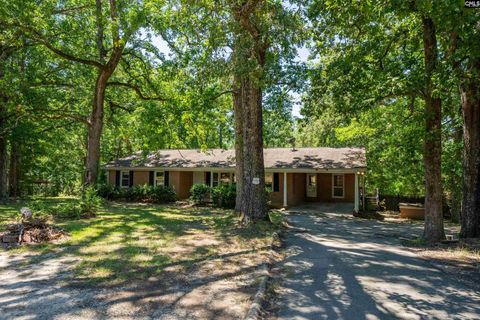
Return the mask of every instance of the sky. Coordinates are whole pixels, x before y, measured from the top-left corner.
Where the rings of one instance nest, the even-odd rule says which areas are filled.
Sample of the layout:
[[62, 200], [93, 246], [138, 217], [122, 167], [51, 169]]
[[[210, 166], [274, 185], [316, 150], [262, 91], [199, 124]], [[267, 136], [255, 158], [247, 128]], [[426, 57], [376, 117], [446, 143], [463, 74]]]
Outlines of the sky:
[[[161, 53], [165, 54], [165, 56], [169, 56], [173, 53], [170, 49], [167, 43], [159, 36], [153, 35], [152, 40], [153, 44], [158, 48]], [[292, 109], [292, 115], [298, 118], [302, 118], [300, 112], [302, 105], [299, 93], [293, 92], [291, 95], [294, 101]], [[296, 50], [298, 54], [297, 59], [300, 62], [307, 62], [310, 52], [307, 47], [301, 47]]]

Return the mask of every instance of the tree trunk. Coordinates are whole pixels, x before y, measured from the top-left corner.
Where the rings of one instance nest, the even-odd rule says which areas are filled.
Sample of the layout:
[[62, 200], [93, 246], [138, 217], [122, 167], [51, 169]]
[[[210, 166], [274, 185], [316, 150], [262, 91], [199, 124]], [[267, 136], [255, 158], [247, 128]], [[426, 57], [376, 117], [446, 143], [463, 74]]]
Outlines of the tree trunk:
[[[450, 210], [451, 221], [459, 224], [462, 210], [462, 206], [463, 192], [462, 193], [463, 185], [463, 180], [462, 175], [453, 175], [452, 177], [454, 181], [450, 182], [451, 193], [451, 197]], [[453, 134], [454, 143], [459, 145], [463, 143], [463, 127], [457, 126], [455, 128], [454, 136]], [[462, 159], [463, 163], [463, 149], [458, 148], [453, 156], [455, 160]], [[462, 113], [462, 109], [461, 104], [458, 110], [460, 116]]]
[[[267, 210], [266, 202], [264, 164], [263, 151], [262, 86], [267, 49], [269, 44], [267, 39], [263, 39], [261, 31], [257, 27], [255, 19], [259, 19], [259, 11], [264, 3], [260, 1], [235, 2], [232, 12], [238, 28], [233, 52], [234, 70], [234, 88], [235, 138], [235, 149], [237, 185], [236, 209], [240, 214], [244, 223], [265, 218]], [[245, 68], [250, 62], [254, 62], [249, 67]]]
[[97, 182], [99, 168], [100, 156], [100, 143], [103, 126], [104, 106], [105, 92], [108, 79], [110, 75], [107, 75], [102, 69], [99, 73], [96, 83], [94, 96], [92, 104], [92, 109], [89, 121], [88, 131], [86, 165], [86, 172], [85, 181], [87, 185], [93, 185]]
[[[8, 98], [4, 92], [0, 92], [0, 202], [6, 200], [8, 196], [8, 189], [7, 180], [8, 182], [7, 160], [8, 156], [7, 151], [7, 106]], [[0, 64], [0, 81], [4, 81], [4, 71], [3, 67], [7, 56], [7, 52], [4, 47], [0, 47]]]
[[21, 188], [20, 184], [21, 176], [21, 144], [19, 140], [15, 141], [11, 141], [10, 165], [9, 174], [9, 195], [12, 197], [17, 197], [21, 196]]
[[8, 197], [7, 176], [7, 157], [8, 159], [7, 150], [6, 124], [5, 126], [6, 119], [6, 104], [7, 100], [5, 96], [0, 93], [0, 202], [4, 201]]
[[422, 18], [423, 26], [424, 54], [425, 64], [425, 122], [424, 155], [425, 177], [425, 216], [424, 239], [430, 244], [437, 242], [445, 238], [443, 222], [442, 203], [441, 162], [441, 99], [433, 96], [433, 83], [432, 78], [437, 66], [437, 43], [434, 24], [431, 18]]
[[87, 185], [92, 185], [96, 184], [99, 170], [100, 154], [100, 142], [103, 128], [104, 108], [105, 92], [108, 81], [115, 70], [121, 58], [124, 48], [124, 44], [118, 44], [113, 49], [112, 53], [109, 60], [104, 67], [100, 68], [96, 82], [94, 95], [92, 103], [92, 109], [89, 121], [87, 144], [86, 169], [86, 173], [85, 180]]
[[264, 218], [266, 214], [265, 182], [263, 146], [262, 113], [262, 93], [256, 82], [248, 77], [241, 80], [240, 93], [242, 96], [242, 119], [243, 144], [238, 147], [242, 148], [243, 166], [243, 172], [241, 188], [242, 189], [241, 204], [241, 212], [243, 221], [247, 223], [252, 220], [259, 220]]
[[234, 82], [233, 97], [234, 110], [235, 130], [235, 158], [236, 166], [235, 170], [236, 182], [236, 196], [235, 211], [241, 215], [242, 210], [243, 186], [243, 171], [244, 173], [243, 162], [244, 160], [243, 153], [243, 94], [242, 90], [243, 90], [241, 77], [235, 76]]
[[464, 153], [464, 160], [463, 164], [464, 170], [462, 211], [460, 236], [464, 238], [480, 236], [480, 86], [478, 82], [480, 71], [480, 62], [476, 62], [474, 75], [469, 79], [464, 81], [460, 87], [461, 95], [463, 121]]
[[[96, 184], [98, 177], [100, 157], [100, 143], [103, 127], [104, 108], [105, 92], [108, 81], [115, 70], [121, 58], [128, 37], [122, 40], [120, 38], [118, 29], [112, 27], [112, 33], [114, 44], [111, 54], [107, 63], [103, 65], [99, 70], [96, 82], [94, 95], [92, 103], [92, 109], [89, 120], [87, 146], [85, 184], [92, 185]], [[102, 0], [96, 0], [97, 37], [97, 48], [100, 60], [102, 63], [106, 55], [106, 51], [103, 44], [103, 39], [102, 8]], [[110, 0], [110, 14], [112, 22], [118, 23], [116, 1]]]

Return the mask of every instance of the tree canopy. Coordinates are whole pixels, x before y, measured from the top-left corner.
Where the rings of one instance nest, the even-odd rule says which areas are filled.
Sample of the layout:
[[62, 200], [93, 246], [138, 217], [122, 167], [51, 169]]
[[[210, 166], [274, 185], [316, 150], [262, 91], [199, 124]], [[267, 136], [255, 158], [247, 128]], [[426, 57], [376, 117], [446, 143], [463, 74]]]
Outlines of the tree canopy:
[[[480, 197], [479, 176], [479, 136], [480, 10], [464, 8], [463, 1], [395, 0], [379, 1], [307, 1], [203, 0], [145, 1], [105, 0], [26, 1], [12, 0], [0, 5], [0, 199], [9, 195], [77, 193], [83, 185], [106, 181], [102, 164], [135, 151], [147, 152], [164, 148], [235, 148], [245, 170], [255, 175], [263, 173], [263, 159], [253, 159], [259, 148], [289, 146], [293, 137], [299, 146], [357, 146], [366, 148], [369, 167], [367, 177], [369, 191], [378, 187], [383, 195], [426, 196], [429, 204], [433, 193], [440, 195], [447, 209], [443, 214], [458, 220], [463, 212], [464, 229], [468, 235], [478, 235]], [[294, 117], [291, 112], [299, 96], [301, 101], [301, 118]], [[308, 61], [299, 60], [298, 50], [308, 47]], [[431, 114], [436, 114], [438, 120], [428, 122]], [[256, 127], [252, 125], [259, 116], [261, 120]]]

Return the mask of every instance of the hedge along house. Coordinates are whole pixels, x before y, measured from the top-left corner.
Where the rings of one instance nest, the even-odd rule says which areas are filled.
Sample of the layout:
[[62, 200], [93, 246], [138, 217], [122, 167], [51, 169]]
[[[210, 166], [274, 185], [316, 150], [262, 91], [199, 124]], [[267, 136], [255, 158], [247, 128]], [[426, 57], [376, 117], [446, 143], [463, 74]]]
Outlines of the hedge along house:
[[[268, 148], [264, 149], [265, 181], [266, 186], [272, 190], [270, 197], [272, 205], [278, 207], [288, 207], [297, 205], [304, 202], [348, 202], [352, 204], [355, 211], [359, 211], [359, 176], [364, 174], [366, 167], [365, 149], [353, 148]], [[138, 185], [163, 185], [173, 187], [179, 199], [187, 199], [190, 195], [189, 191], [193, 184], [206, 184], [213, 187], [223, 184], [235, 183], [235, 165], [234, 150], [215, 149], [204, 151], [190, 149], [188, 150], [160, 150], [143, 157], [141, 152], [110, 162], [106, 165], [109, 183], [122, 187], [130, 187]]]

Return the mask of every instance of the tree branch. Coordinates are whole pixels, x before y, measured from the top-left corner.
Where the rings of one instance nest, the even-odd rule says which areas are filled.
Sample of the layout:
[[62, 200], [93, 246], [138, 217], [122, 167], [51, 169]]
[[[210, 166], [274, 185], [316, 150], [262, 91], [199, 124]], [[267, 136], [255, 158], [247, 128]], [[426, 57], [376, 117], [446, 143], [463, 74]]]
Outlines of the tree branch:
[[70, 61], [77, 62], [82, 64], [94, 66], [102, 69], [103, 65], [97, 61], [93, 60], [85, 59], [77, 57], [60, 49], [56, 47], [46, 40], [45, 36], [36, 30], [32, 28], [26, 26], [20, 25], [15, 25], [18, 27], [24, 31], [24, 32], [32, 34], [33, 38], [52, 52], [62, 58]]
[[56, 109], [55, 108], [49, 109], [41, 109], [35, 108], [34, 113], [35, 116], [38, 111], [42, 112], [43, 111], [47, 113], [41, 116], [43, 117], [41, 118], [46, 117], [50, 119], [64, 119], [66, 118], [74, 120], [82, 123], [88, 125], [86, 126], [90, 125], [90, 123], [87, 118], [83, 115], [74, 113], [67, 112], [64, 110], [60, 108]]
[[33, 87], [61, 87], [72, 88], [76, 87], [72, 84], [66, 83], [60, 83], [44, 81], [42, 82], [36, 83], [32, 83], [28, 86]]
[[65, 124], [51, 126], [44, 129], [38, 132], [43, 133], [48, 132], [48, 131], [57, 129], [64, 128], [74, 125], [77, 121], [75, 120], [73, 121], [71, 121]]
[[108, 100], [110, 108], [112, 111], [113, 114], [113, 108], [117, 108], [125, 111], [129, 113], [132, 113], [134, 110], [128, 108], [120, 105], [120, 104], [113, 102], [115, 101], [109, 100]]
[[226, 90], [221, 92], [220, 92], [216, 95], [211, 98], [210, 100], [215, 100], [222, 96], [226, 94], [233, 94], [234, 92], [234, 90]]
[[52, 13], [54, 15], [68, 15], [73, 12], [76, 12], [83, 9], [89, 8], [92, 6], [90, 5], [82, 5], [82, 6], [66, 8], [54, 10]]
[[149, 97], [145, 96], [142, 92], [138, 87], [134, 85], [129, 83], [125, 83], [116, 81], [112, 81], [107, 83], [107, 86], [116, 86], [125, 87], [134, 90], [139, 97], [143, 100], [163, 101], [168, 101], [168, 99], [160, 97]]

